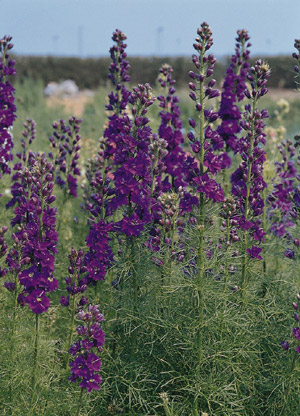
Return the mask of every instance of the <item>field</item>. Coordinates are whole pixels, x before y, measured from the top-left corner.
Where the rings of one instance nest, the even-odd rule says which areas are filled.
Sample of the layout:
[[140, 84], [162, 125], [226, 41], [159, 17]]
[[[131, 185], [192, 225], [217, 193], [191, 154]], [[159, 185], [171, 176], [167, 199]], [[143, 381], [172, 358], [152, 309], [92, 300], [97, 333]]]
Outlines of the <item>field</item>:
[[294, 89], [267, 88], [270, 69], [267, 63], [259, 60], [250, 65], [247, 31], [237, 31], [236, 49], [220, 86], [213, 78], [215, 59], [209, 52], [212, 36], [209, 26], [204, 22], [197, 32], [189, 85], [176, 89], [171, 66], [166, 64], [159, 68], [156, 85], [131, 84], [124, 33], [114, 31], [109, 74], [111, 85], [70, 97], [45, 97], [43, 82], [27, 77], [10, 84], [14, 75], [14, 63], [9, 59], [11, 39], [3, 38], [0, 44], [0, 148], [1, 152], [0, 223], [0, 345], [1, 359], [0, 382], [0, 415], [91, 416], [125, 415], [135, 416], [299, 416], [300, 338], [298, 304], [300, 300], [299, 231], [300, 195], [298, 167], [300, 94], [297, 90], [300, 41], [295, 43]]

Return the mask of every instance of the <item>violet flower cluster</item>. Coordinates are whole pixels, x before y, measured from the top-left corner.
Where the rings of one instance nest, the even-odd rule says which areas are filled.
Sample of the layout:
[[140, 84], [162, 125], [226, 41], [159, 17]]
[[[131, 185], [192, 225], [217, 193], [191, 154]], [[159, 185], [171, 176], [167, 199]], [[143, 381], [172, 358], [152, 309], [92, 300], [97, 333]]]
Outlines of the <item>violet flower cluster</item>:
[[86, 189], [85, 196], [86, 202], [85, 207], [91, 213], [90, 221], [91, 225], [86, 241], [89, 249], [85, 257], [85, 264], [88, 269], [88, 283], [95, 283], [99, 280], [103, 280], [113, 259], [113, 254], [109, 244], [109, 232], [114, 231], [114, 224], [108, 220], [120, 206], [129, 204], [127, 198], [117, 191], [122, 190], [121, 177], [118, 183], [118, 176], [115, 172], [125, 160], [131, 148], [127, 142], [131, 137], [131, 122], [126, 110], [130, 94], [125, 85], [130, 79], [127, 73], [129, 66], [126, 56], [126, 35], [117, 29], [113, 34], [112, 40], [116, 43], [110, 50], [112, 62], [109, 69], [109, 77], [115, 89], [109, 95], [109, 104], [105, 107], [110, 113], [107, 126], [104, 132], [104, 139], [100, 144], [100, 150], [96, 158], [89, 162], [88, 171], [89, 189]]
[[28, 157], [29, 148], [36, 136], [36, 123], [33, 119], [27, 118], [25, 122], [24, 123], [24, 129], [22, 133], [23, 137], [21, 141], [22, 152], [20, 152], [16, 153], [16, 156], [24, 163], [27, 161]]
[[277, 146], [282, 157], [282, 162], [275, 162], [276, 168], [277, 179], [272, 192], [268, 197], [269, 209], [269, 217], [271, 221], [271, 231], [279, 237], [283, 237], [289, 235], [288, 228], [295, 226], [295, 220], [298, 216], [296, 211], [294, 198], [296, 190], [296, 180], [298, 177], [296, 165], [294, 159], [296, 153], [296, 149], [291, 140], [284, 140]]
[[[242, 161], [231, 177], [232, 189], [240, 214], [236, 219], [239, 225], [239, 228], [250, 233], [255, 241], [260, 242], [264, 239], [265, 233], [261, 226], [261, 219], [259, 218], [263, 212], [264, 202], [262, 195], [264, 189], [267, 186], [263, 178], [263, 164], [265, 160], [265, 152], [262, 146], [266, 144], [264, 128], [265, 125], [263, 120], [269, 116], [266, 110], [259, 110], [256, 106], [258, 99], [267, 93], [266, 83], [270, 75], [270, 71], [268, 65], [259, 60], [250, 69], [248, 75], [248, 80], [251, 86], [249, 91], [247, 88], [244, 92], [247, 98], [253, 103], [245, 105], [245, 110], [240, 124], [245, 133], [245, 137], [241, 137], [237, 145], [237, 149], [241, 156]], [[260, 253], [262, 249], [254, 245], [246, 250], [251, 258], [256, 258], [261, 259]]]
[[133, 123], [126, 114], [118, 118], [118, 122], [113, 129], [119, 133], [114, 136], [115, 147], [113, 156], [115, 169], [113, 173], [114, 177], [114, 194], [108, 204], [108, 214], [110, 215], [118, 209], [122, 207], [124, 211], [123, 218], [115, 224], [115, 231], [122, 233], [129, 237], [133, 236], [138, 237], [143, 230], [145, 225], [151, 221], [150, 206], [151, 202], [150, 198], [152, 181], [151, 172], [151, 159], [149, 153], [149, 147], [152, 134], [151, 128], [148, 125], [149, 119], [145, 116], [150, 105], [152, 105], [155, 99], [152, 94], [152, 88], [147, 84], [134, 87], [128, 102], [132, 105]]
[[105, 108], [110, 111], [114, 111], [117, 115], [121, 114], [126, 108], [128, 101], [130, 93], [124, 84], [130, 81], [130, 77], [127, 73], [130, 67], [130, 66], [127, 60], [126, 61], [127, 53], [125, 52], [127, 45], [123, 42], [127, 39], [125, 34], [118, 29], [113, 33], [112, 40], [116, 43], [110, 49], [110, 54], [112, 62], [109, 68], [109, 73], [108, 77], [112, 83], [115, 88], [115, 92], [111, 92], [109, 95], [109, 103]]
[[[206, 109], [206, 101], [218, 97], [219, 93], [218, 89], [214, 88], [216, 81], [212, 78], [214, 67], [216, 60], [212, 54], [207, 55], [205, 54], [211, 47], [213, 43], [211, 29], [205, 21], [198, 30], [198, 36], [193, 46], [199, 55], [193, 55], [192, 59], [195, 67], [195, 71], [190, 71], [189, 75], [192, 80], [189, 84], [190, 92], [190, 98], [195, 102], [196, 118], [190, 118], [189, 122], [192, 129], [188, 134], [191, 144], [191, 149], [195, 157], [188, 156], [185, 165], [188, 183], [208, 200], [215, 202], [223, 201], [224, 197], [224, 192], [220, 185], [214, 178], [216, 174], [230, 165], [231, 161], [226, 152], [221, 152], [224, 147], [224, 141], [217, 131], [212, 129], [211, 124], [218, 119], [218, 113], [211, 109]], [[195, 197], [187, 192], [181, 203], [181, 208], [186, 211], [191, 211], [191, 206], [197, 203]]]
[[[299, 326], [295, 328], [292, 328], [292, 331], [293, 335], [297, 342], [297, 346], [295, 349], [296, 352], [300, 354], [300, 342], [299, 344], [300, 338], [300, 330]], [[298, 311], [299, 307], [298, 308], [298, 304], [295, 300], [295, 302], [293, 302], [293, 308], [295, 312], [294, 313], [294, 318], [297, 324], [299, 325], [299, 315]], [[281, 345], [284, 348], [282, 349], [289, 350], [290, 348], [290, 343], [287, 341], [282, 340]], [[297, 294], [297, 300], [300, 301], [300, 294]]]
[[247, 77], [248, 73], [250, 55], [250, 51], [248, 49], [251, 45], [248, 41], [250, 38], [246, 30], [238, 30], [237, 33], [235, 53], [231, 58], [231, 62], [226, 71], [226, 76], [223, 84], [219, 114], [222, 121], [218, 128], [218, 132], [222, 137], [226, 144], [227, 150], [231, 149], [235, 152], [237, 152], [238, 136], [242, 129], [240, 125], [241, 113], [237, 103], [243, 100], [245, 95]]
[[69, 293], [67, 297], [63, 296], [61, 297], [60, 302], [62, 306], [69, 306], [70, 302], [70, 296], [73, 300], [75, 305], [78, 303], [79, 306], [83, 306], [87, 303], [88, 299], [82, 295], [85, 291], [87, 287], [87, 281], [86, 276], [87, 268], [84, 264], [84, 252], [80, 248], [77, 252], [73, 247], [69, 256], [68, 256], [70, 263], [68, 270], [69, 276], [65, 278], [67, 292]]
[[[8, 229], [8, 227], [7, 226], [4, 226], [0, 227], [0, 259], [4, 257], [6, 255], [8, 248], [8, 247], [5, 241], [5, 235]], [[8, 269], [0, 267], [0, 278], [4, 277], [6, 274]]]
[[15, 67], [15, 61], [10, 58], [9, 51], [13, 48], [13, 44], [11, 43], [12, 37], [6, 36], [0, 40], [0, 179], [3, 174], [10, 174], [11, 170], [8, 163], [13, 159], [12, 151], [13, 145], [13, 139], [10, 130], [16, 117], [16, 108], [14, 102], [14, 94], [15, 90], [11, 84], [7, 79], [8, 76], [13, 76], [16, 74]]
[[105, 335], [101, 327], [101, 324], [104, 320], [104, 316], [99, 311], [98, 305], [89, 305], [87, 313], [82, 310], [78, 313], [77, 318], [82, 321], [82, 325], [79, 325], [76, 329], [79, 338], [70, 348], [68, 352], [72, 355], [73, 359], [69, 364], [71, 368], [71, 376], [68, 378], [73, 382], [80, 381], [79, 387], [86, 389], [89, 394], [93, 390], [99, 390], [102, 379], [99, 373], [102, 365], [99, 355], [105, 342]]
[[84, 204], [81, 205], [85, 210], [89, 211], [91, 218], [105, 219], [106, 215], [105, 211], [109, 197], [113, 194], [113, 190], [111, 186], [113, 178], [110, 174], [111, 167], [104, 158], [104, 153], [105, 145], [101, 140], [100, 145], [101, 148], [95, 157], [88, 160], [86, 164], [86, 172], [87, 184], [83, 185], [84, 192], [83, 193]]
[[106, 223], [102, 218], [99, 222], [92, 224], [90, 227], [89, 233], [86, 239], [86, 243], [89, 250], [85, 255], [84, 263], [86, 267], [88, 272], [88, 276], [86, 278], [87, 284], [95, 284], [99, 280], [104, 280], [106, 273], [108, 269], [111, 265], [113, 261], [113, 253], [109, 243], [110, 240], [109, 233], [113, 228], [113, 223]]
[[80, 171], [78, 167], [78, 163], [80, 146], [79, 142], [81, 138], [79, 134], [81, 119], [76, 119], [75, 117], [71, 117], [68, 121], [69, 125], [67, 125], [63, 119], [53, 123], [54, 133], [49, 139], [53, 148], [56, 149], [55, 156], [53, 153], [49, 153], [50, 159], [54, 158], [55, 170], [55, 182], [64, 190], [74, 197], [77, 197], [77, 177], [80, 176]]
[[23, 179], [19, 184], [23, 191], [18, 200], [18, 206], [14, 209], [15, 217], [11, 220], [12, 227], [17, 226], [17, 231], [13, 234], [14, 246], [7, 255], [6, 261], [10, 274], [18, 276], [18, 281], [6, 283], [6, 286], [18, 291], [18, 302], [23, 306], [27, 304], [32, 311], [37, 314], [47, 311], [50, 305], [50, 301], [47, 295], [58, 287], [58, 281], [53, 277], [55, 257], [57, 250], [57, 233], [55, 228], [56, 220], [56, 208], [50, 206], [55, 201], [55, 197], [52, 193], [54, 185], [53, 179], [53, 165], [47, 161], [45, 155], [30, 153], [27, 166], [20, 169], [19, 176]]
[[161, 159], [165, 167], [164, 172], [170, 176], [172, 186], [176, 188], [185, 185], [184, 176], [184, 162], [186, 155], [182, 147], [184, 143], [184, 137], [182, 132], [183, 124], [180, 118], [181, 112], [178, 103], [178, 98], [175, 94], [177, 89], [174, 87], [175, 81], [172, 76], [173, 70], [171, 66], [167, 64], [164, 64], [159, 71], [161, 75], [158, 79], [161, 86], [166, 92], [166, 94], [158, 96], [159, 105], [162, 109], [159, 114], [161, 121], [158, 132], [160, 138], [166, 140], [167, 144], [167, 154]]
[[295, 49], [296, 47], [297, 52], [294, 52], [292, 55], [294, 59], [296, 59], [297, 62], [294, 67], [295, 75], [296, 80], [295, 80], [298, 90], [299, 88], [299, 81], [296, 81], [299, 79], [300, 69], [300, 39], [295, 39], [294, 44]]

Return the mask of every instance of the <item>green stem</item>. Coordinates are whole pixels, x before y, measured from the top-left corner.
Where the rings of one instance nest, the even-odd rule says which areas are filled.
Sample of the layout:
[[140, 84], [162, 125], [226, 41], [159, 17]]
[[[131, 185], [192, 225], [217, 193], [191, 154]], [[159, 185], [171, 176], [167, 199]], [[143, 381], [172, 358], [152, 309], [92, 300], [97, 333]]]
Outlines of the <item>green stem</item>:
[[[76, 301], [76, 297], [74, 294], [72, 303], [72, 307], [71, 314], [72, 312], [71, 321], [71, 326], [69, 336], [69, 340], [68, 344], [69, 348], [72, 344], [73, 342], [73, 336], [75, 319]], [[66, 370], [69, 369], [69, 356], [67, 356], [66, 366]]]
[[76, 414], [76, 416], [79, 416], [82, 405], [82, 402], [84, 390], [82, 387], [78, 403]]
[[280, 415], [286, 414], [285, 411], [285, 410], [287, 406], [291, 385], [291, 382], [293, 371], [295, 367], [296, 361], [298, 354], [298, 353], [294, 351], [293, 354], [294, 354], [293, 357], [290, 368], [288, 376], [287, 384], [287, 388], [285, 392], [284, 393], [284, 404], [282, 409]]
[[[262, 225], [262, 226], [265, 231], [267, 226], [266, 209], [266, 202], [267, 196], [266, 187], [263, 193], [264, 201], [264, 203]], [[267, 275], [267, 269], [266, 256], [264, 256], [263, 259], [263, 272], [265, 279]]]
[[229, 216], [226, 220], [226, 241], [225, 260], [225, 278], [224, 293], [227, 292], [229, 275], [228, 255], [227, 250], [228, 252], [228, 246], [227, 244], [230, 240], [230, 219]]
[[[135, 244], [133, 238], [131, 241], [131, 247], [132, 269], [132, 279], [133, 301], [133, 316], [136, 317], [137, 315], [138, 293], [139, 291], [138, 278], [136, 270], [136, 261]], [[134, 328], [132, 335], [131, 356], [133, 360], [136, 352], [137, 336], [137, 332]]]
[[32, 383], [31, 382], [32, 390], [32, 403], [35, 394], [36, 384], [36, 376], [38, 364], [39, 344], [39, 330], [40, 326], [39, 321], [39, 314], [36, 314], [35, 317], [35, 334], [34, 353], [34, 362], [33, 366]]
[[[249, 154], [251, 158], [248, 162], [248, 170], [246, 186], [245, 210], [244, 212], [245, 220], [247, 222], [249, 215], [249, 201], [251, 184], [252, 166], [253, 162], [252, 161], [253, 152], [254, 148], [255, 126], [255, 120], [254, 113], [257, 99], [255, 98], [253, 99], [252, 116], [251, 128], [250, 147]], [[242, 303], [244, 303], [245, 297], [245, 286], [247, 283], [247, 257], [248, 239], [248, 235], [246, 230], [244, 230], [243, 235], [243, 249], [242, 268], [241, 289]]]
[[[17, 302], [17, 298], [18, 294], [17, 287], [17, 283], [16, 286], [14, 293], [13, 306], [13, 312], [12, 323], [11, 334], [10, 353], [10, 361], [13, 366], [14, 363], [15, 343], [14, 341], [16, 326], [16, 320]], [[12, 378], [14, 373], [15, 372], [11, 371], [11, 375], [10, 379], [11, 379], [9, 388], [11, 401], [12, 399]]]
[[[197, 286], [198, 312], [197, 348], [198, 352], [199, 365], [202, 358], [202, 335], [203, 313], [204, 306], [203, 303], [203, 290], [204, 268], [205, 270], [204, 261], [204, 224], [205, 212], [204, 208], [205, 201], [203, 192], [200, 192], [199, 209], [199, 233], [197, 257], [197, 265], [198, 269]], [[204, 132], [205, 119], [204, 110], [204, 81], [200, 81], [199, 94], [199, 101], [201, 105], [201, 110], [199, 113], [199, 139], [200, 143], [199, 164], [200, 176], [202, 176], [204, 172], [204, 143], [205, 139]], [[202, 49], [200, 56], [200, 68], [203, 68], [204, 64], [204, 54], [205, 48]]]

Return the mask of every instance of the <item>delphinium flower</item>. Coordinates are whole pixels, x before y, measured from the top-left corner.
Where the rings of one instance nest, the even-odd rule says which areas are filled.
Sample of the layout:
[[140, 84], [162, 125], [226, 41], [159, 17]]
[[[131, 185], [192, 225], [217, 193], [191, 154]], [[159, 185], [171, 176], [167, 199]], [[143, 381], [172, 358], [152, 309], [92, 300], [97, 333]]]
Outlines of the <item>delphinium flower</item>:
[[82, 207], [90, 213], [90, 221], [94, 222], [98, 219], [105, 219], [106, 215], [106, 209], [108, 201], [113, 192], [112, 183], [113, 177], [110, 173], [111, 167], [104, 158], [105, 143], [100, 138], [100, 149], [95, 157], [88, 160], [86, 164], [86, 170], [85, 174], [87, 179], [87, 183], [83, 187], [84, 190], [83, 195], [84, 202]]
[[299, 316], [299, 308], [298, 303], [300, 300], [300, 294], [297, 294], [297, 300], [292, 303], [292, 306], [294, 310], [294, 314], [293, 316], [295, 321], [295, 325], [292, 329], [293, 340], [289, 342], [289, 341], [282, 340], [281, 343], [282, 348], [290, 354], [292, 354], [291, 363], [289, 367], [287, 367], [286, 373], [287, 377], [286, 388], [284, 392], [284, 397], [285, 401], [284, 405], [286, 406], [288, 400], [291, 382], [292, 374], [294, 372], [295, 366], [299, 356], [300, 352], [300, 339]]
[[240, 125], [241, 113], [237, 103], [243, 100], [245, 96], [246, 84], [249, 65], [250, 53], [248, 49], [251, 45], [248, 41], [250, 39], [246, 30], [238, 30], [237, 33], [235, 53], [231, 58], [231, 62], [226, 71], [226, 74], [222, 89], [221, 102], [220, 104], [219, 115], [222, 121], [218, 128], [218, 132], [222, 137], [226, 144], [226, 149], [228, 152], [231, 148], [235, 152], [237, 152], [238, 135], [242, 129]]
[[211, 109], [207, 108], [207, 101], [219, 96], [219, 91], [214, 88], [216, 80], [212, 79], [214, 65], [216, 60], [212, 54], [206, 55], [206, 53], [211, 47], [213, 43], [212, 38], [212, 33], [208, 24], [204, 22], [198, 30], [198, 36], [193, 46], [199, 55], [193, 55], [192, 59], [196, 70], [189, 73], [192, 80], [189, 85], [190, 90], [190, 98], [195, 102], [196, 118], [191, 118], [189, 122], [192, 129], [188, 134], [191, 144], [191, 149], [193, 156], [188, 156], [185, 163], [186, 179], [192, 188], [192, 192], [186, 192], [181, 202], [181, 209], [184, 211], [192, 211], [192, 205], [197, 206], [197, 212], [198, 224], [201, 230], [199, 234], [199, 253], [198, 257], [199, 275], [201, 281], [204, 272], [203, 253], [203, 242], [204, 236], [203, 232], [205, 220], [205, 206], [209, 201], [220, 202], [224, 200], [224, 191], [214, 177], [218, 172], [230, 165], [230, 160], [226, 153], [214, 153], [215, 149], [219, 151], [224, 148], [224, 142], [219, 133], [211, 128], [212, 123], [218, 119], [218, 114]]
[[96, 284], [100, 280], [104, 280], [106, 275], [107, 271], [111, 265], [113, 260], [113, 252], [109, 243], [111, 238], [109, 235], [113, 228], [113, 222], [106, 222], [102, 218], [97, 222], [91, 224], [90, 228], [89, 233], [86, 239], [86, 243], [89, 250], [85, 255], [85, 264], [87, 268], [88, 274], [86, 278], [88, 284]]
[[31, 119], [27, 119], [24, 124], [24, 129], [22, 133], [21, 144], [22, 151], [15, 154], [20, 161], [14, 164], [13, 170], [12, 181], [11, 191], [12, 197], [10, 201], [6, 204], [6, 208], [10, 208], [23, 201], [24, 197], [25, 178], [23, 174], [24, 168], [29, 162], [29, 158], [34, 158], [34, 154], [32, 152], [30, 148], [31, 142], [35, 139], [36, 131], [36, 125], [35, 121]]
[[85, 192], [85, 197], [86, 201], [85, 206], [90, 213], [90, 230], [86, 241], [89, 249], [85, 258], [85, 263], [88, 268], [89, 283], [96, 282], [105, 278], [106, 272], [112, 262], [113, 254], [109, 244], [110, 239], [109, 233], [113, 228], [111, 219], [120, 205], [108, 207], [108, 203], [114, 195], [114, 172], [121, 162], [117, 159], [116, 154], [119, 150], [127, 153], [126, 144], [124, 143], [121, 150], [118, 148], [122, 142], [122, 137], [126, 137], [130, 132], [131, 126], [131, 122], [127, 112], [128, 101], [130, 93], [125, 84], [131, 80], [127, 73], [129, 66], [125, 51], [127, 46], [124, 42], [126, 38], [125, 34], [117, 29], [113, 34], [112, 40], [116, 43], [110, 48], [110, 53], [112, 61], [109, 70], [108, 76], [112, 83], [114, 90], [109, 95], [109, 104], [106, 105], [106, 109], [109, 113], [108, 123], [104, 132], [103, 138], [100, 142], [100, 149], [95, 159], [90, 161], [87, 171], [89, 185]]
[[266, 186], [263, 176], [263, 164], [265, 160], [265, 152], [262, 146], [265, 144], [264, 119], [268, 117], [268, 113], [264, 109], [260, 111], [257, 107], [258, 100], [267, 93], [266, 84], [270, 74], [269, 66], [261, 60], [257, 60], [255, 64], [249, 69], [248, 76], [248, 80], [250, 83], [250, 89], [246, 89], [244, 93], [251, 103], [246, 105], [240, 125], [244, 131], [245, 136], [241, 137], [237, 145], [237, 149], [241, 156], [242, 161], [231, 177], [232, 189], [232, 193], [235, 199], [239, 213], [236, 218], [240, 229], [243, 230], [243, 237], [242, 241], [243, 249], [242, 272], [241, 284], [242, 296], [244, 296], [244, 289], [247, 279], [247, 266], [249, 258], [253, 258], [262, 259], [260, 254], [262, 250], [257, 244], [263, 241], [265, 233], [261, 226], [264, 203], [262, 193]]
[[[8, 229], [8, 227], [7, 226], [4, 226], [0, 227], [0, 259], [4, 257], [7, 252], [8, 247], [5, 241], [5, 237], [4, 237]], [[7, 270], [0, 267], [0, 278], [5, 276], [5, 275], [7, 272]]]
[[54, 159], [55, 169], [55, 181], [65, 192], [74, 197], [77, 197], [77, 177], [80, 176], [80, 171], [77, 165], [78, 164], [80, 145], [79, 143], [81, 138], [79, 134], [81, 120], [71, 116], [68, 121], [69, 125], [67, 125], [63, 119], [53, 123], [54, 133], [49, 139], [53, 148], [55, 154], [51, 153], [48, 155]]
[[13, 44], [11, 43], [12, 37], [6, 36], [0, 40], [0, 179], [3, 174], [9, 174], [11, 170], [8, 163], [13, 159], [12, 151], [13, 145], [13, 139], [10, 130], [16, 117], [16, 108], [14, 102], [14, 94], [15, 90], [7, 78], [9, 76], [13, 76], [16, 74], [15, 67], [15, 61], [11, 59], [9, 54], [11, 49], [13, 48]]
[[155, 97], [153, 97], [150, 85], [146, 84], [134, 87], [129, 99], [129, 101], [132, 106], [133, 121], [131, 122], [127, 116], [123, 117], [124, 124], [117, 138], [116, 147], [114, 154], [114, 161], [115, 169], [113, 173], [114, 177], [114, 194], [108, 204], [108, 210], [110, 214], [121, 207], [126, 208], [122, 219], [115, 224], [115, 230], [124, 234], [129, 237], [138, 237], [143, 230], [145, 225], [151, 221], [150, 204], [151, 206], [151, 187], [152, 183], [151, 170], [151, 158], [149, 152], [149, 147], [152, 134], [151, 128], [148, 126], [149, 120], [146, 116], [149, 106], [153, 104]]
[[220, 229], [221, 233], [219, 239], [219, 244], [218, 248], [224, 256], [224, 264], [221, 270], [224, 270], [225, 281], [224, 290], [226, 290], [228, 285], [229, 273], [235, 270], [234, 266], [228, 262], [228, 257], [229, 253], [232, 257], [238, 256], [239, 252], [233, 245], [239, 241], [238, 230], [238, 222], [235, 217], [236, 215], [237, 206], [233, 197], [229, 196], [224, 199], [221, 207], [220, 216], [223, 220]]
[[114, 111], [116, 116], [120, 115], [126, 108], [128, 101], [129, 95], [130, 93], [124, 84], [130, 81], [130, 77], [128, 73], [130, 66], [126, 59], [127, 55], [125, 51], [127, 46], [124, 42], [127, 38], [125, 34], [117, 28], [113, 34], [112, 39], [115, 43], [110, 49], [110, 56], [112, 61], [109, 68], [109, 74], [108, 76], [112, 83], [115, 88], [115, 91], [109, 94], [109, 103], [105, 108], [110, 111]]
[[297, 86], [298, 91], [299, 90], [299, 86], [300, 70], [299, 71], [300, 65], [300, 39], [295, 39], [294, 44], [295, 49], [296, 47], [297, 52], [294, 52], [292, 55], [294, 59], [296, 59], [297, 62], [294, 67], [295, 77], [295, 82]]
[[84, 388], [89, 393], [93, 390], [99, 390], [102, 379], [99, 373], [102, 365], [99, 353], [102, 351], [105, 340], [105, 335], [101, 327], [101, 324], [104, 320], [104, 316], [99, 311], [98, 305], [89, 305], [86, 313], [83, 309], [78, 313], [77, 318], [83, 323], [76, 328], [78, 338], [76, 341], [70, 348], [68, 352], [73, 357], [69, 365], [71, 369], [71, 376], [68, 378], [73, 382], [80, 382], [81, 393], [77, 413], [79, 416]]
[[185, 186], [184, 175], [184, 162], [186, 155], [182, 147], [184, 143], [184, 137], [182, 132], [183, 124], [180, 118], [181, 112], [178, 104], [179, 100], [176, 94], [175, 81], [172, 76], [173, 70], [171, 66], [165, 63], [159, 70], [160, 74], [158, 80], [165, 93], [157, 97], [159, 105], [162, 109], [159, 114], [161, 121], [158, 132], [160, 138], [166, 140], [167, 144], [166, 148], [167, 152], [162, 161], [165, 165], [165, 173], [169, 175], [171, 184], [176, 189], [180, 186]]
[[39, 349], [39, 315], [49, 310], [50, 300], [47, 294], [58, 288], [58, 281], [53, 277], [55, 257], [57, 250], [57, 233], [55, 228], [56, 220], [56, 208], [50, 206], [55, 201], [55, 197], [52, 193], [54, 185], [53, 165], [48, 162], [44, 154], [35, 154], [30, 151], [26, 166], [21, 166], [19, 170], [20, 178], [19, 184], [23, 187], [23, 194], [15, 201], [17, 205], [14, 210], [15, 216], [11, 222], [12, 227], [17, 226], [17, 230], [12, 235], [14, 245], [7, 256], [6, 261], [9, 273], [15, 280], [10, 282], [8, 289], [14, 291], [14, 298], [22, 306], [28, 305], [31, 310], [35, 315], [34, 361], [31, 386], [34, 397], [35, 391]]
[[20, 173], [22, 180], [20, 183], [23, 188], [23, 196], [18, 199], [18, 206], [14, 209], [15, 217], [11, 220], [12, 227], [17, 226], [18, 230], [13, 235], [15, 246], [9, 253], [6, 260], [10, 272], [17, 271], [18, 281], [15, 282], [15, 290], [18, 290], [18, 302], [23, 305], [28, 304], [29, 308], [36, 314], [40, 314], [48, 310], [50, 303], [47, 293], [51, 292], [58, 287], [58, 282], [53, 277], [55, 255], [57, 251], [57, 233], [55, 229], [56, 217], [56, 208], [50, 206], [55, 201], [55, 197], [52, 193], [54, 184], [53, 181], [53, 165], [48, 162], [44, 154], [38, 154], [30, 153], [27, 166], [21, 168]]
[[182, 211], [189, 211], [194, 213], [198, 232], [195, 255], [197, 270], [197, 276], [195, 280], [195, 298], [198, 327], [196, 337], [196, 347], [199, 357], [200, 364], [203, 349], [202, 328], [204, 316], [204, 301], [203, 284], [206, 268], [206, 256], [205, 252], [208, 248], [205, 242], [206, 206], [211, 202], [222, 202], [224, 198], [224, 192], [221, 186], [215, 179], [216, 174], [230, 165], [231, 161], [227, 153], [222, 151], [224, 147], [224, 141], [217, 131], [213, 129], [213, 124], [218, 118], [218, 113], [208, 107], [209, 101], [219, 96], [219, 92], [215, 87], [216, 81], [212, 77], [216, 59], [212, 54], [206, 55], [213, 43], [211, 29], [205, 21], [197, 31], [198, 35], [193, 46], [197, 53], [192, 56], [192, 60], [195, 67], [195, 71], [190, 71], [189, 75], [192, 80], [189, 84], [190, 92], [189, 96], [195, 104], [196, 118], [190, 118], [189, 123], [192, 129], [188, 134], [191, 145], [192, 155], [187, 157], [185, 164], [186, 180], [190, 186], [190, 191], [186, 192], [181, 200], [180, 207]]
[[27, 161], [28, 157], [29, 148], [36, 136], [36, 123], [33, 119], [27, 118], [25, 122], [24, 123], [24, 129], [22, 132], [23, 137], [21, 141], [22, 152], [19, 152], [15, 155], [24, 163]]
[[[183, 231], [182, 226], [184, 223], [181, 216], [180, 201], [183, 195], [183, 187], [179, 186], [177, 192], [166, 192], [158, 196], [158, 200], [160, 208], [158, 224], [156, 225], [155, 232], [150, 232], [150, 248], [154, 251], [159, 251], [159, 249], [166, 249], [167, 251], [166, 257], [167, 257], [166, 263], [171, 264], [171, 258], [176, 256], [176, 253], [182, 250], [179, 248], [180, 240], [175, 241], [176, 233], [175, 235], [176, 230]], [[153, 258], [156, 264], [159, 264], [156, 257]]]
[[282, 162], [275, 162], [276, 168], [276, 176], [272, 191], [267, 200], [269, 207], [269, 217], [271, 221], [271, 231], [279, 237], [283, 237], [289, 234], [288, 229], [294, 226], [297, 215], [293, 198], [297, 184], [297, 177], [298, 177], [296, 164], [294, 158], [296, 150], [291, 140], [284, 140], [277, 146], [282, 157]]
[[60, 300], [61, 305], [69, 308], [71, 316], [71, 323], [69, 336], [68, 345], [72, 344], [74, 328], [75, 314], [77, 309], [84, 306], [89, 300], [83, 295], [87, 288], [87, 281], [86, 276], [87, 268], [84, 264], [84, 252], [80, 248], [77, 252], [73, 247], [68, 257], [70, 262], [70, 265], [68, 269], [69, 273], [69, 276], [65, 278], [66, 285], [67, 285], [66, 289], [69, 295], [65, 296], [62, 296]]
[[[191, 144], [192, 156], [187, 157], [185, 165], [186, 175], [186, 179], [193, 188], [199, 195], [199, 202], [193, 199], [192, 203], [199, 206], [200, 224], [204, 225], [204, 206], [207, 201], [220, 202], [224, 200], [224, 192], [218, 182], [213, 178], [217, 173], [231, 164], [230, 159], [226, 152], [219, 153], [214, 153], [215, 150], [221, 151], [224, 147], [224, 141], [217, 131], [212, 129], [211, 124], [218, 119], [218, 113], [207, 107], [207, 101], [219, 96], [219, 91], [214, 88], [216, 81], [212, 78], [214, 66], [216, 60], [212, 54], [206, 55], [206, 51], [210, 49], [213, 43], [212, 38], [212, 33], [207, 23], [203, 23], [198, 30], [198, 36], [194, 45], [195, 49], [200, 55], [193, 55], [192, 59], [196, 69], [189, 73], [192, 80], [189, 85], [190, 90], [190, 98], [195, 102], [196, 118], [190, 118], [189, 122], [192, 129], [188, 134]], [[191, 196], [187, 195], [182, 202], [182, 209], [185, 209], [185, 198], [188, 202]]]

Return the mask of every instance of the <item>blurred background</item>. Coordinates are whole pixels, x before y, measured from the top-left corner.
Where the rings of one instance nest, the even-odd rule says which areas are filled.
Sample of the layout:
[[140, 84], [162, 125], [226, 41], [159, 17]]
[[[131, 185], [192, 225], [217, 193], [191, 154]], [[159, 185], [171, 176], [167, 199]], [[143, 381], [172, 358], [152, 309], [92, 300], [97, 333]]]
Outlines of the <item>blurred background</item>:
[[[160, 94], [157, 82], [159, 68], [166, 62], [172, 65], [184, 123], [187, 127], [192, 108], [188, 94], [188, 71], [193, 68], [191, 57], [197, 29], [203, 21], [207, 21], [213, 32], [214, 45], [211, 50], [217, 58], [214, 75], [220, 88], [231, 56], [234, 52], [237, 29], [247, 29], [252, 43], [250, 50], [253, 59], [262, 58], [268, 61], [272, 74], [268, 84], [271, 93], [261, 102], [268, 108], [271, 115], [270, 122], [276, 122], [277, 101], [284, 98], [293, 104], [287, 117], [288, 134], [296, 134], [300, 106], [300, 99], [295, 87], [293, 70], [294, 64], [291, 54], [294, 50], [294, 39], [300, 37], [298, 18], [300, 14], [300, 1], [290, 0], [186, 0], [0, 0], [0, 21], [1, 33], [13, 36], [14, 47], [13, 52], [16, 60], [17, 76], [14, 81], [18, 111], [18, 118], [14, 127], [15, 134], [21, 134], [24, 120], [29, 116], [36, 120], [40, 143], [47, 140], [51, 133], [53, 120], [75, 115], [83, 118], [81, 133], [92, 146], [101, 135], [106, 118], [105, 113], [105, 102], [110, 86], [107, 76], [110, 62], [109, 49], [113, 43], [110, 36], [117, 27], [127, 35], [127, 49], [132, 85], [149, 82], [156, 94]], [[158, 106], [153, 111], [159, 112]]]

